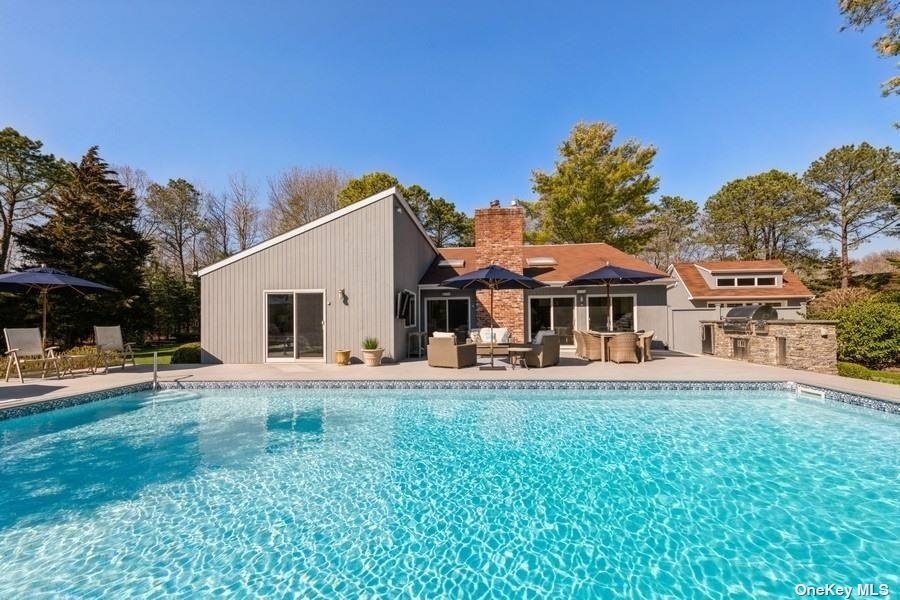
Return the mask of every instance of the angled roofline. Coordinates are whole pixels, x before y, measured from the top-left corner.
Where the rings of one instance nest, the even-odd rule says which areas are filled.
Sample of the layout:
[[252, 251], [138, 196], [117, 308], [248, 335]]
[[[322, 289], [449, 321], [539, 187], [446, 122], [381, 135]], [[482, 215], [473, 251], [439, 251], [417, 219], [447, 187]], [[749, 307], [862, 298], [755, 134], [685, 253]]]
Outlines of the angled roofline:
[[[674, 277], [683, 287], [688, 296], [688, 300], [693, 300], [694, 298], [690, 289], [687, 285], [683, 280], [681, 276], [675, 263], [672, 263], [667, 270], [674, 274]], [[697, 266], [694, 264], [695, 268]]]
[[737, 296], [697, 296], [692, 299], [699, 300], [719, 300], [723, 301], [736, 300], [756, 300], [761, 301], [783, 299], [807, 298], [810, 299], [814, 298], [814, 295], [796, 294], [779, 294], [781, 295], [769, 296], [755, 296], [751, 295]]
[[395, 196], [434, 251], [437, 253], [437, 249], [403, 196], [398, 192], [396, 187], [392, 187], [335, 211], [308, 223], [272, 238], [196, 271], [196, 275], [201, 277], [257, 253], [338, 219], [357, 210], [364, 208], [388, 197]]
[[[687, 263], [687, 264], [691, 264], [697, 268], [711, 274], [725, 273], [725, 274], [749, 272], [761, 272], [765, 273], [770, 272], [778, 272], [783, 274], [787, 271], [787, 267], [783, 265], [780, 267], [749, 267], [731, 268], [711, 268], [703, 265], [699, 262]], [[701, 261], [704, 262], [721, 262], [719, 261]], [[754, 261], [745, 261], [748, 262], [756, 262]]]

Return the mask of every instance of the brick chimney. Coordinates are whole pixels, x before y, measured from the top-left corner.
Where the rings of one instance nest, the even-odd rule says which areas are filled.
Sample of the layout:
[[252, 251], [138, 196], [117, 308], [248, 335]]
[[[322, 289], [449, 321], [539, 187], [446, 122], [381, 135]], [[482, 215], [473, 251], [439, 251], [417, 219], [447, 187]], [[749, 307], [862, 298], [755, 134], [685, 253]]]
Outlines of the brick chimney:
[[[474, 222], [475, 234], [476, 268], [482, 268], [494, 264], [519, 273], [523, 272], [524, 266], [523, 249], [525, 225], [525, 209], [519, 206], [501, 207], [499, 201], [494, 200], [488, 208], [476, 209]], [[524, 292], [517, 290], [502, 290], [494, 292], [494, 327], [505, 327], [510, 330], [512, 342], [525, 342]], [[491, 327], [489, 311], [489, 290], [476, 291], [476, 322], [478, 327]]]

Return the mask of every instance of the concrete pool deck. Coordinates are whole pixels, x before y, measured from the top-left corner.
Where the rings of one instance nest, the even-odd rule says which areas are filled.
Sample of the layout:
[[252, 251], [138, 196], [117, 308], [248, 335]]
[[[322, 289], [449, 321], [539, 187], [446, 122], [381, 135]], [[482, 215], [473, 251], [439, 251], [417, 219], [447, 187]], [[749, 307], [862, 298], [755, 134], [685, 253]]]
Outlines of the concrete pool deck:
[[[671, 381], [790, 381], [900, 403], [900, 386], [883, 383], [767, 366], [705, 356], [696, 356], [660, 351], [654, 353], [654, 361], [643, 364], [587, 363], [564, 351], [559, 365], [542, 369], [508, 369], [504, 371], [481, 371], [476, 368], [450, 369], [428, 367], [426, 360], [410, 360], [370, 369], [359, 363], [344, 367], [323, 363], [286, 363], [223, 365], [168, 365], [160, 367], [159, 381], [245, 381], [308, 380], [522, 380]], [[108, 374], [79, 374], [61, 379], [30, 377], [22, 384], [17, 381], [0, 382], [0, 409], [106, 390], [152, 381], [152, 367], [143, 365], [124, 369], [114, 369]], [[504, 358], [496, 364], [507, 365]]]

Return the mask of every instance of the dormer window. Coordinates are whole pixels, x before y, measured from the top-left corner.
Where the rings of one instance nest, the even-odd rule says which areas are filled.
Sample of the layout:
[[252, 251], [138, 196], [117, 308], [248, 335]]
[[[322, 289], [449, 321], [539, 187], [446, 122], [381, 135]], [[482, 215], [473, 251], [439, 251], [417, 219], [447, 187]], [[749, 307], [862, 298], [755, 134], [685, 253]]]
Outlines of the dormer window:
[[777, 281], [775, 276], [748, 276], [744, 277], [716, 277], [716, 287], [748, 287], [771, 286], [775, 286]]

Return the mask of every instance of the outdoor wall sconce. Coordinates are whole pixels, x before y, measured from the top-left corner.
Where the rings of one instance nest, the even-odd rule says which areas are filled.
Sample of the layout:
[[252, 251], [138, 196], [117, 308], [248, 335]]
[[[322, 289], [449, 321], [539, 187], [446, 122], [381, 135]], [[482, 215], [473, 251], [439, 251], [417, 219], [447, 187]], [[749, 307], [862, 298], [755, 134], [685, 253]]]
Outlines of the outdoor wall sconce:
[[449, 296], [452, 294], [449, 292], [442, 292], [441, 295], [444, 296]]
[[576, 290], [576, 292], [578, 300], [578, 304], [579, 306], [583, 306], [585, 305], [586, 295], [586, 290], [580, 289], [582, 290]]
[[343, 288], [342, 288], [338, 290], [339, 298], [342, 304], [347, 305], [348, 303], [348, 296], [345, 289]]

